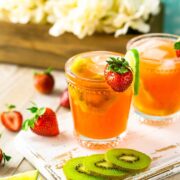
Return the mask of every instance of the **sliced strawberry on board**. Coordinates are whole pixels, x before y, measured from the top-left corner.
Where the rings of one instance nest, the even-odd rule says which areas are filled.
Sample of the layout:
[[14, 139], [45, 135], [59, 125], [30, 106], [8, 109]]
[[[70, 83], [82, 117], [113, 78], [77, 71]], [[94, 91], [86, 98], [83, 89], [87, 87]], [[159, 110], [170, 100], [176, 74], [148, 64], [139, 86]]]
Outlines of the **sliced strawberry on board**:
[[61, 95], [60, 105], [63, 107], [68, 108], [70, 108], [69, 96], [68, 89], [66, 88]]
[[11, 157], [5, 154], [2, 150], [1, 148], [0, 150], [0, 164], [6, 165], [4, 164], [9, 161], [10, 161]]
[[21, 128], [23, 120], [23, 117], [21, 113], [12, 109], [16, 108], [15, 107], [15, 105], [7, 105], [8, 109], [8, 111], [4, 112], [1, 113], [1, 121], [4, 126], [9, 130], [14, 132], [18, 132]]
[[121, 92], [125, 91], [131, 84], [133, 80], [133, 74], [130, 67], [128, 62], [122, 57], [110, 57], [107, 61], [108, 64], [106, 66], [104, 72], [106, 82], [109, 84], [114, 91]]
[[55, 112], [51, 109], [46, 107], [45, 109], [44, 107], [38, 108], [36, 105], [27, 109], [34, 115], [29, 119], [25, 120], [22, 127], [23, 130], [27, 130], [30, 127], [33, 132], [39, 135], [44, 136], [55, 136], [59, 134], [58, 124]]
[[45, 94], [50, 94], [53, 90], [55, 82], [54, 79], [53, 75], [51, 74], [52, 70], [53, 69], [49, 68], [43, 72], [36, 72], [34, 75], [34, 83], [35, 87], [40, 93]]

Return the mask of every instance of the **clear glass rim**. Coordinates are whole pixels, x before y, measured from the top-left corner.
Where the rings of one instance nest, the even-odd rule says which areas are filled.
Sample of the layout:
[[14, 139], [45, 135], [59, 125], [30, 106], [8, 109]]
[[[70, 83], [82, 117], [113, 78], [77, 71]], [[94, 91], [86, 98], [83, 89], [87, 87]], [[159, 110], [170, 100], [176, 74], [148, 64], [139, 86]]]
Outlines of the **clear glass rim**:
[[129, 40], [126, 46], [126, 49], [129, 50], [132, 44], [142, 39], [153, 37], [160, 37], [169, 39], [173, 39], [175, 40], [179, 38], [180, 36], [174, 34], [162, 33], [147, 33], [149, 34], [145, 34], [137, 36]]
[[100, 83], [103, 84], [105, 83], [105, 80], [99, 80], [86, 78], [78, 76], [70, 71], [69, 66], [70, 63], [78, 56], [90, 55], [92, 56], [96, 54], [108, 54], [113, 55], [122, 56], [122, 54], [117, 52], [109, 51], [86, 51], [88, 52], [83, 52], [75, 55], [70, 58], [69, 58], [65, 64], [65, 73], [74, 79], [77, 78], [81, 80], [82, 81], [83, 81], [96, 84]]

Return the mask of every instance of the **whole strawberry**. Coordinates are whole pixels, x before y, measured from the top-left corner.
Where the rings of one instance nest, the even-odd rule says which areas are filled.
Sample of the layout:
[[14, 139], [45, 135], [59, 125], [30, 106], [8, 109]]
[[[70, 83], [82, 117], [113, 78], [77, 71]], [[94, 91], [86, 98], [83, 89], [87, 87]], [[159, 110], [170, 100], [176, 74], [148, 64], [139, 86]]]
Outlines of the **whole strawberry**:
[[70, 108], [69, 96], [68, 89], [66, 88], [61, 95], [60, 104], [61, 106], [66, 108]]
[[54, 85], [55, 83], [54, 78], [51, 73], [52, 69], [50, 68], [49, 68], [43, 72], [36, 72], [34, 75], [34, 83], [35, 87], [40, 93], [45, 94], [49, 94], [53, 91]]
[[108, 64], [106, 66], [104, 72], [106, 82], [109, 84], [114, 91], [121, 92], [125, 91], [131, 84], [133, 80], [133, 74], [130, 67], [128, 62], [122, 57], [110, 57], [107, 61]]
[[36, 105], [27, 109], [34, 115], [29, 119], [25, 120], [22, 127], [23, 130], [27, 130], [30, 127], [33, 132], [39, 135], [44, 136], [55, 136], [59, 134], [58, 124], [55, 112], [51, 109], [47, 107], [46, 108], [44, 107], [38, 108]]
[[1, 121], [4, 126], [9, 130], [15, 132], [19, 131], [21, 128], [23, 120], [23, 117], [21, 113], [17, 111], [13, 110], [16, 108], [15, 105], [7, 105], [8, 110], [6, 112], [2, 112], [1, 115]]
[[11, 157], [5, 154], [2, 150], [1, 148], [0, 151], [0, 164], [6, 165], [4, 164], [8, 161], [10, 161]]

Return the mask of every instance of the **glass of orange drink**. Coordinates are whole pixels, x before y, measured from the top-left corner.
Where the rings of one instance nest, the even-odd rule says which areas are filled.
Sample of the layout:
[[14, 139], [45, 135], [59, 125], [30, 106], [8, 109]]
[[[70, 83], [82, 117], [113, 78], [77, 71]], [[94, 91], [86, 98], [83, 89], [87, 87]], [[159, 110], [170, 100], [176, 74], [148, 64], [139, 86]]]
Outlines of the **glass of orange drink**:
[[111, 56], [121, 56], [121, 54], [112, 52], [102, 51], [93, 51], [95, 52], [90, 52], [79, 54], [69, 59], [66, 64], [65, 68], [66, 74], [66, 78], [68, 83], [68, 87], [70, 102], [74, 123], [75, 134], [80, 144], [89, 148], [104, 148], [116, 146], [121, 138], [125, 135], [132, 96], [132, 86], [123, 92], [116, 92], [111, 89], [105, 81], [104, 76], [104, 70], [106, 63], [107, 58]]
[[139, 94], [133, 98], [133, 102], [135, 110], [140, 116], [140, 119], [145, 122], [152, 124], [161, 124], [168, 123], [175, 119], [180, 108], [180, 58], [177, 57], [175, 52], [174, 45], [178, 38], [178, 36], [174, 35], [159, 33], [154, 33], [152, 34], [142, 35], [134, 38], [129, 41], [127, 45], [127, 49], [135, 48], [138, 49], [140, 56], [140, 81]]

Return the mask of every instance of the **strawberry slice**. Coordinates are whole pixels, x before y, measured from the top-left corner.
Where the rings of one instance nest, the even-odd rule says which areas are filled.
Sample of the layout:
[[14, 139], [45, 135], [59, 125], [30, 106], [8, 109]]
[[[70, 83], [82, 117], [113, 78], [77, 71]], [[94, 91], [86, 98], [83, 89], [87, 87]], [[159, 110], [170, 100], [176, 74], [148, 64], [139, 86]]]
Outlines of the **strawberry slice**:
[[176, 56], [179, 57], [180, 57], [180, 40], [179, 38], [177, 42], [175, 42], [174, 47], [174, 48], [176, 51]]
[[128, 62], [122, 57], [110, 57], [107, 61], [108, 64], [106, 66], [104, 72], [105, 78], [107, 82], [111, 87], [114, 91], [121, 92], [125, 91], [131, 84], [133, 80], [133, 74], [130, 67]]
[[55, 112], [51, 109], [47, 107], [46, 108], [44, 107], [38, 108], [36, 105], [27, 109], [34, 115], [29, 119], [25, 120], [22, 127], [23, 130], [27, 130], [30, 127], [33, 132], [39, 135], [44, 136], [55, 136], [59, 134], [58, 124]]
[[68, 89], [66, 88], [61, 95], [60, 105], [63, 107], [68, 108], [70, 108], [69, 96]]
[[4, 166], [6, 162], [10, 161], [11, 157], [7, 155], [0, 149], [0, 164], [3, 163], [3, 167]]
[[1, 116], [1, 120], [3, 125], [9, 130], [14, 132], [18, 132], [21, 128], [23, 120], [22, 114], [20, 112], [12, 110], [15, 108], [15, 105], [7, 105], [8, 109], [8, 111], [2, 113]]
[[35, 87], [40, 93], [45, 94], [49, 94], [53, 91], [54, 85], [55, 83], [54, 78], [51, 73], [53, 71], [51, 70], [53, 69], [49, 68], [43, 72], [36, 72], [34, 75], [34, 83]]

